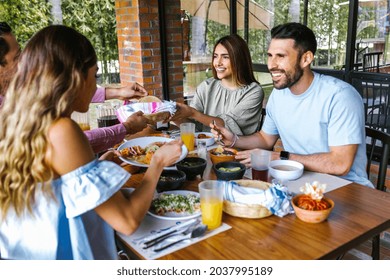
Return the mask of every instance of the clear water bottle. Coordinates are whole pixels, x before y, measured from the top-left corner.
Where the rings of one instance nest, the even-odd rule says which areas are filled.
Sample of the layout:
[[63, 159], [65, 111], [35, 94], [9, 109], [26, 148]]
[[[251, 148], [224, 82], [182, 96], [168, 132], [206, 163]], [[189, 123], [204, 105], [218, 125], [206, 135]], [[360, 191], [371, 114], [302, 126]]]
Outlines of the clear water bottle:
[[207, 148], [206, 141], [204, 140], [198, 140], [197, 143], [197, 153], [199, 157], [204, 159], [207, 160]]

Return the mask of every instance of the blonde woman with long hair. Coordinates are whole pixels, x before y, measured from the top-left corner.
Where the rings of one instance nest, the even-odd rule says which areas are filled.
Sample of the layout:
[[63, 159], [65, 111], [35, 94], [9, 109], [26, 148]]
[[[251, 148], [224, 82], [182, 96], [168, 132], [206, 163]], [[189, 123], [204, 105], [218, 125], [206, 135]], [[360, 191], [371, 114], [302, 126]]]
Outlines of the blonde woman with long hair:
[[97, 57], [91, 43], [82, 35], [73, 29], [60, 25], [46, 27], [32, 37], [21, 54], [18, 70], [8, 89], [1, 112], [3, 120], [0, 124], [0, 224], [0, 257], [8, 259], [113, 259], [117, 258], [114, 236], [114, 230], [127, 234], [134, 232], [139, 225], [147, 211], [153, 196], [158, 178], [164, 167], [174, 163], [181, 153], [181, 141], [170, 142], [156, 152], [141, 184], [129, 198], [125, 198], [119, 190], [131, 176], [114, 162], [96, 160], [87, 139], [79, 127], [70, 117], [73, 111], [86, 112], [96, 88]]

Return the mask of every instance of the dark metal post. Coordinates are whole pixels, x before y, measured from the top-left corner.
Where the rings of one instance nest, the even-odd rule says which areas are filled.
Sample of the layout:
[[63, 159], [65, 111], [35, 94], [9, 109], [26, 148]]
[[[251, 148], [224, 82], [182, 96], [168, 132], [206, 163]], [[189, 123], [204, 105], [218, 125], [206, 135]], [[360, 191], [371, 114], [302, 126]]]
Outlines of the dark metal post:
[[232, 34], [236, 34], [237, 32], [237, 6], [236, 0], [230, 0], [230, 33]]
[[347, 77], [348, 81], [349, 80], [348, 73], [353, 70], [355, 61], [354, 62], [355, 56], [355, 51], [356, 35], [357, 31], [358, 9], [358, 4], [359, 6], [358, 0], [350, 0], [349, 4], [348, 29], [346, 47], [346, 59], [345, 70]]
[[303, 9], [304, 8], [303, 19], [303, 23], [306, 27], [307, 26], [308, 20], [308, 4], [309, 0], [304, 0], [304, 5]]
[[245, 40], [249, 45], [249, 0], [245, 0], [244, 15], [244, 36]]
[[167, 47], [166, 36], [166, 32], [165, 11], [165, 0], [160, 0], [158, 1], [159, 23], [160, 35], [161, 57], [161, 67], [162, 81], [163, 99], [166, 100], [170, 100], [169, 91], [168, 69]]

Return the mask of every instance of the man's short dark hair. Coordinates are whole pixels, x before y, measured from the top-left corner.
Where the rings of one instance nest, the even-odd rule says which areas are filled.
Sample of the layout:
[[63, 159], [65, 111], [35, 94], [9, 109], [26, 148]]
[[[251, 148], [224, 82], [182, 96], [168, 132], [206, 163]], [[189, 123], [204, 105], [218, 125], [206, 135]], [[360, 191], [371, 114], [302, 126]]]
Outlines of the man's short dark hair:
[[302, 53], [307, 51], [311, 51], [314, 55], [316, 51], [317, 47], [317, 42], [313, 31], [306, 26], [302, 24], [294, 22], [283, 24], [274, 27], [271, 31], [271, 39], [293, 39], [295, 42], [295, 47]]

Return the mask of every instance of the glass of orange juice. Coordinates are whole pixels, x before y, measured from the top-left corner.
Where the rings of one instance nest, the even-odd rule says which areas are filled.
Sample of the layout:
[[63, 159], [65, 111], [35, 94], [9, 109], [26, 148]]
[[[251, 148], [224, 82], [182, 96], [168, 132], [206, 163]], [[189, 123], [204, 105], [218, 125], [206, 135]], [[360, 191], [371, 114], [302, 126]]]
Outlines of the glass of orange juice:
[[188, 151], [193, 151], [195, 146], [195, 124], [193, 123], [183, 123], [181, 124], [180, 125], [180, 132], [181, 138], [185, 146], [187, 147]]
[[201, 209], [202, 221], [203, 224], [207, 225], [210, 230], [217, 228], [221, 225], [222, 221], [223, 198], [224, 186], [224, 182], [216, 180], [207, 180], [201, 182], [198, 186], [199, 188]]
[[77, 122], [83, 131], [92, 129], [90, 128], [89, 117], [89, 112], [82, 113], [80, 112], [76, 112], [76, 111], [72, 113], [71, 116], [72, 119]]

